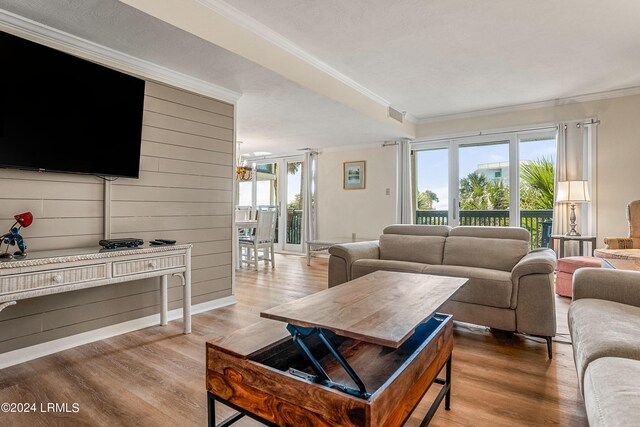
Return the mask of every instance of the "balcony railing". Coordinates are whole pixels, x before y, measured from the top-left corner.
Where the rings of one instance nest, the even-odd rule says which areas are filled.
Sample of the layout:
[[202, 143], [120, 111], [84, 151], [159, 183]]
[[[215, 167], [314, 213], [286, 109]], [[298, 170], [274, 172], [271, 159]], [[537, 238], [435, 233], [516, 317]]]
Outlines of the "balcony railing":
[[303, 210], [298, 210], [288, 209], [287, 214], [286, 244], [300, 244], [301, 242], [302, 220]]
[[[510, 226], [509, 212], [502, 210], [462, 210], [460, 213], [460, 225], [471, 226]], [[520, 213], [520, 226], [528, 230], [531, 234], [530, 248], [541, 247], [543, 242], [543, 222], [550, 222], [552, 218], [552, 210], [522, 210]], [[444, 210], [416, 210], [416, 224], [441, 225], [448, 225], [448, 211]]]

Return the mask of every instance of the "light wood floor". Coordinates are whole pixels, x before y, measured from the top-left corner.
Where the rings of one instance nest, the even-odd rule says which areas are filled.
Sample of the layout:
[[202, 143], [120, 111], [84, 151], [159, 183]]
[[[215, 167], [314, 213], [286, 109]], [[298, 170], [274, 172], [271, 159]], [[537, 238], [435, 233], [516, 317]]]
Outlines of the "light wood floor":
[[[164, 327], [153, 327], [65, 351], [0, 371], [0, 402], [35, 403], [39, 408], [41, 403], [79, 403], [79, 413], [0, 413], [0, 426], [80, 425], [97, 426], [134, 425], [153, 426], [206, 426], [205, 355], [205, 341], [258, 321], [261, 310], [326, 288], [327, 264], [325, 259], [314, 259], [311, 267], [307, 267], [305, 257], [277, 255], [275, 270], [262, 268], [257, 272], [245, 270], [238, 273], [236, 291], [238, 303], [232, 306], [193, 316], [193, 334], [186, 336], [181, 333], [181, 321], [175, 321]], [[496, 336], [485, 328], [460, 324], [455, 327], [454, 338], [452, 410], [439, 409], [431, 426], [462, 426], [587, 425], [583, 404], [579, 394], [570, 344], [554, 343], [554, 360], [547, 360], [545, 344], [536, 339], [515, 335]], [[406, 425], [417, 427], [438, 387], [434, 385]], [[559, 334], [567, 334], [566, 315], [568, 300], [559, 298], [557, 302]], [[219, 421], [233, 412], [217, 406]], [[237, 426], [259, 426], [254, 420], [242, 419]], [[555, 339], [568, 342], [568, 335], [560, 335]]]

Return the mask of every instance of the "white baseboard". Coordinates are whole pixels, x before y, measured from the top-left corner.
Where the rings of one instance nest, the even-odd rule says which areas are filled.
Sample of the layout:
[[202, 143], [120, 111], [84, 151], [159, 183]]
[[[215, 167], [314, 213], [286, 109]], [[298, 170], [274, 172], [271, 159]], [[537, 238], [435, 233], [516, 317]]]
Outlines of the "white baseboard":
[[[160, 322], [160, 313], [97, 329], [24, 348], [19, 349], [0, 354], [0, 369], [15, 365], [78, 346], [97, 341], [152, 326], [157, 326]], [[192, 306], [192, 315], [233, 304], [237, 302], [236, 297], [232, 295]], [[168, 320], [182, 319], [182, 307], [168, 312]]]

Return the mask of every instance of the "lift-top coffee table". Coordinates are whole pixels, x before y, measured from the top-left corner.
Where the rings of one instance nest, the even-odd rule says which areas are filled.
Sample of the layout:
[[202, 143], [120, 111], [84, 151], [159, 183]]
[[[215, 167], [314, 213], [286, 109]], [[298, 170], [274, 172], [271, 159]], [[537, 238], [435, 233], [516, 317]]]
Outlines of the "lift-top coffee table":
[[[207, 386], [209, 401], [209, 425], [215, 425], [215, 400], [235, 409], [239, 412], [218, 426], [226, 426], [246, 415], [267, 425], [326, 426], [394, 426], [403, 424], [434, 381], [443, 386], [423, 421], [423, 425], [429, 422], [442, 400], [449, 410], [451, 380], [452, 320], [450, 315], [435, 313], [437, 309], [466, 283], [467, 279], [416, 274], [379, 271], [349, 282], [262, 312], [261, 316], [267, 319], [220, 339], [207, 343]], [[438, 373], [446, 366], [445, 379], [438, 378]]]

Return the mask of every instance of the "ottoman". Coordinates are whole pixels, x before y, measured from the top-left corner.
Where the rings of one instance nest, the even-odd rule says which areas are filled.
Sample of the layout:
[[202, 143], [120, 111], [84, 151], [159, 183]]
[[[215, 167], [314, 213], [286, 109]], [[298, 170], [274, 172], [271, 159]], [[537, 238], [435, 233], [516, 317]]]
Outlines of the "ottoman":
[[573, 257], [567, 257], [558, 259], [557, 264], [556, 287], [556, 293], [561, 296], [570, 297], [572, 296], [572, 280], [573, 274], [577, 269], [585, 267], [594, 267], [598, 268], [602, 266], [602, 261], [600, 258], [587, 256], [575, 256]]

